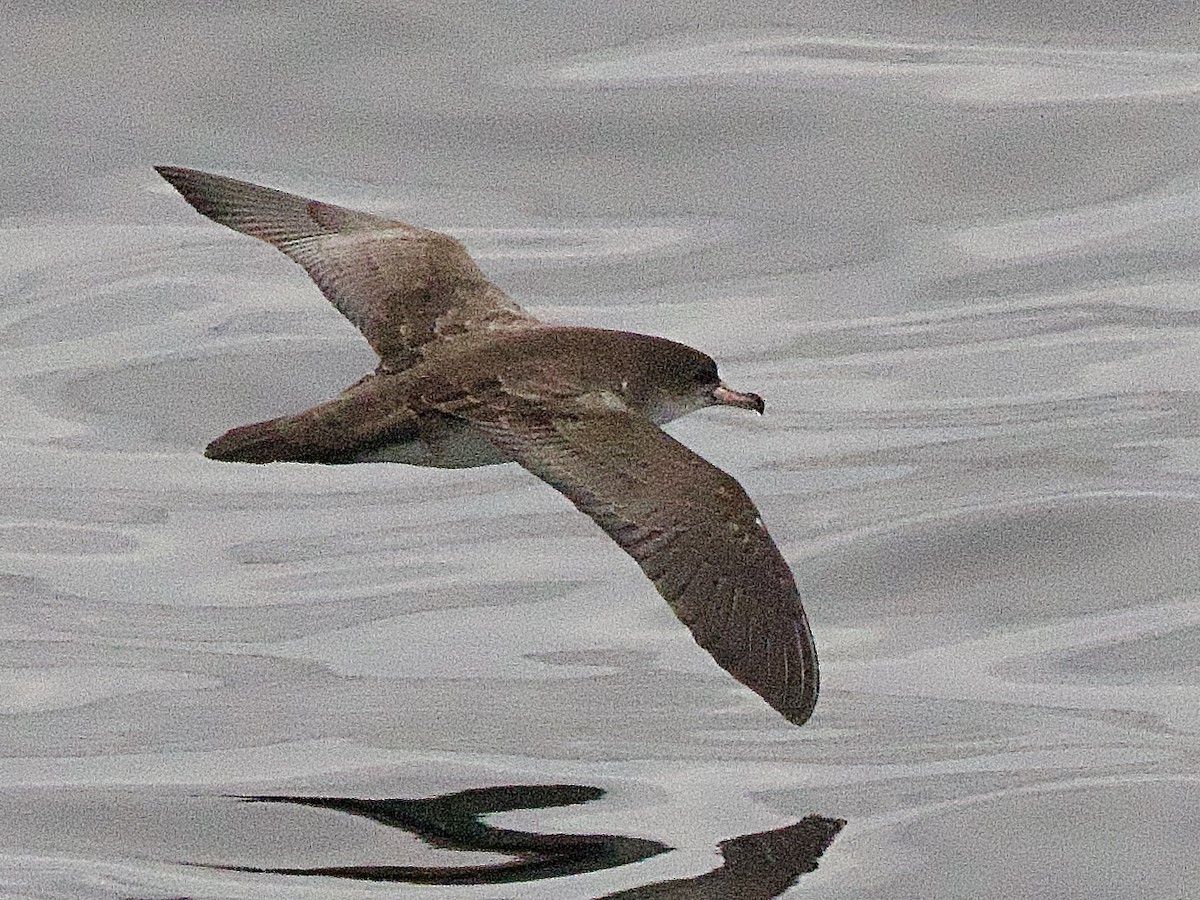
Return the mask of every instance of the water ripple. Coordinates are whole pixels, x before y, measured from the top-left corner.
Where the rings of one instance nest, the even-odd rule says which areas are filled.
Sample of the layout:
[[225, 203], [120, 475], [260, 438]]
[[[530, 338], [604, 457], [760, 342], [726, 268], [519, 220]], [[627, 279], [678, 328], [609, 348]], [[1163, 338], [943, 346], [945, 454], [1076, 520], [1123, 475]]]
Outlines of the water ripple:
[[1097, 49], [955, 42], [923, 43], [859, 37], [794, 34], [714, 36], [694, 41], [642, 44], [584, 56], [560, 65], [544, 75], [550, 83], [562, 86], [636, 86], [654, 84], [726, 83], [799, 88], [813, 87], [877, 89], [882, 87], [942, 101], [972, 105], [1004, 105], [1128, 99], [1165, 99], [1200, 92], [1200, 54], [1140, 49]]

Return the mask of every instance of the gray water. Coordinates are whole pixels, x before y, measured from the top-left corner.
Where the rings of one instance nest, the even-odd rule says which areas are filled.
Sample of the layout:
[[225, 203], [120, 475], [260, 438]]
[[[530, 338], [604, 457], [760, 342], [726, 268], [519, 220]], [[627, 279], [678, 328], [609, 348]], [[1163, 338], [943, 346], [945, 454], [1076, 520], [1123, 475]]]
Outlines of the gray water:
[[[0, 897], [584, 898], [697, 877], [722, 864], [718, 843], [821, 816], [848, 822], [811, 874], [801, 874], [786, 896], [831, 898], [1194, 897], [1200, 872], [1200, 149], [1200, 33], [1193, 4], [897, 4], [568, 3], [365, 3], [283, 9], [273, 4], [29, 4], [4, 8], [0, 174]], [[766, 397], [767, 416], [705, 410], [669, 430], [746, 486], [798, 579], [822, 655], [823, 696], [809, 725], [791, 726], [711, 663], [626, 556], [555, 492], [514, 466], [451, 472], [381, 465], [248, 467], [205, 461], [203, 444], [229, 427], [322, 401], [373, 367], [373, 354], [296, 267], [266, 247], [199, 218], [152, 170], [156, 162], [214, 170], [452, 232], [516, 301], [545, 320], [653, 332], [706, 349], [731, 385]], [[236, 802], [231, 794], [419, 798], [496, 785], [600, 787], [594, 803], [496, 814], [488, 823], [529, 831], [623, 834], [674, 848], [636, 864], [538, 882], [448, 888], [237, 872], [196, 866], [485, 865], [503, 858], [444, 849], [330, 810]]]

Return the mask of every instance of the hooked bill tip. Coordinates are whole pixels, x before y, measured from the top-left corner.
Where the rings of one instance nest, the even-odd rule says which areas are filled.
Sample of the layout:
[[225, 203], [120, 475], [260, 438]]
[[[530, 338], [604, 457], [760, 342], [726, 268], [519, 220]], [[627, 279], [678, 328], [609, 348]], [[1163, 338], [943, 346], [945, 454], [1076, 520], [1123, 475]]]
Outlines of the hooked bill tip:
[[765, 406], [763, 398], [755, 393], [745, 393], [733, 390], [722, 383], [712, 390], [712, 398], [716, 404], [734, 406], [753, 410], [760, 414], [764, 414]]

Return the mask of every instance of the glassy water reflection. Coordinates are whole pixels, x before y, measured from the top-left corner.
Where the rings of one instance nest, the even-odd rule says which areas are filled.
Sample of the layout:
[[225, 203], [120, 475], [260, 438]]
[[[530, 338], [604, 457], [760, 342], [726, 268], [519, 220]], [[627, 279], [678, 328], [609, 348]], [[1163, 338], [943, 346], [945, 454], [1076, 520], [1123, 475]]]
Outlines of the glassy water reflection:
[[[367, 800], [350, 798], [265, 796], [240, 798], [250, 802], [290, 804], [340, 811], [412, 833], [433, 847], [449, 850], [499, 853], [516, 859], [487, 865], [459, 866], [397, 866], [381, 864], [342, 866], [281, 867], [206, 864], [209, 868], [290, 876], [323, 876], [366, 881], [442, 885], [503, 884], [569, 876], [633, 863], [672, 850], [662, 842], [614, 835], [552, 834], [501, 828], [484, 823], [480, 818], [495, 812], [543, 808], [596, 801], [606, 793], [602, 789], [573, 785], [525, 785], [475, 789], [422, 800]], [[840, 820], [809, 816], [793, 825], [721, 841], [719, 848], [726, 862], [720, 868], [694, 878], [671, 880], [604, 895], [611, 898], [703, 898], [736, 897], [752, 900], [778, 896], [801, 874], [815, 870], [819, 858], [845, 823]], [[282, 822], [272, 828], [283, 833], [288, 827]], [[333, 848], [313, 848], [320, 853]]]
[[[0, 895], [17, 898], [260, 900], [480, 899], [577, 900], [701, 884], [837, 899], [1189, 896], [1200, 846], [1200, 563], [1200, 101], [1195, 3], [912, 4], [736, 3], [379, 4], [354, 0], [335, 9], [254, 4], [9, 5], [0, 110], [0, 787]], [[711, 410], [671, 426], [674, 435], [743, 482], [797, 575], [823, 655], [823, 701], [804, 729], [789, 727], [715, 668], [628, 560], [561, 499], [519, 471], [414, 472], [399, 466], [237, 468], [205, 462], [200, 448], [230, 426], [301, 408], [337, 392], [375, 364], [370, 352], [294, 266], [195, 217], [149, 167], [182, 164], [265, 182], [459, 234], [490, 277], [544, 319], [659, 334], [709, 351], [729, 381], [765, 396], [768, 416], [752, 423]], [[629, 864], [509, 885], [426, 885], [224, 871], [179, 860], [283, 869], [376, 864], [431, 870], [523, 864], [485, 851], [442, 850], [358, 814], [226, 797], [437, 797], [512, 784], [591, 785], [605, 796], [576, 805], [499, 813], [484, 824], [512, 832], [625, 836], [674, 849]], [[794, 877], [754, 861], [791, 856], [809, 809], [848, 821], [815, 870]]]

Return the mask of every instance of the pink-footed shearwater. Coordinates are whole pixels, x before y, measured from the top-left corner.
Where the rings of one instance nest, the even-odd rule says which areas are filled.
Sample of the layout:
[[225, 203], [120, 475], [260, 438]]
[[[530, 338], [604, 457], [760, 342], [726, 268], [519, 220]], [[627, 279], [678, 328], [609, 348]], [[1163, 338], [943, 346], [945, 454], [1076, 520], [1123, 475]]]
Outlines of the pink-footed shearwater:
[[763, 412], [763, 399], [722, 384], [713, 359], [696, 349], [662, 338], [620, 331], [544, 324], [521, 309], [487, 278], [458, 241], [448, 235], [241, 181], [185, 168], [163, 166], [155, 168], [196, 210], [217, 222], [271, 244], [303, 267], [333, 305], [361, 331], [381, 359], [378, 367], [334, 399], [293, 415], [235, 428], [213, 441], [204, 452], [212, 459], [256, 463], [287, 461], [334, 464], [385, 461], [440, 467], [463, 467], [515, 461], [563, 494], [634, 558], [682, 622], [716, 662], [797, 726], [809, 719], [819, 691], [815, 647], [793, 576], [746, 493], [736, 481], [667, 435], [658, 425], [704, 407], [721, 404]]

